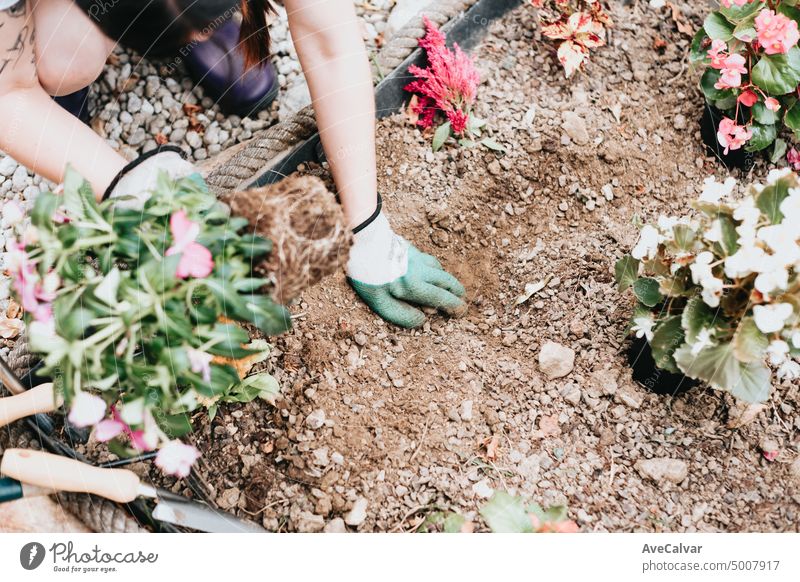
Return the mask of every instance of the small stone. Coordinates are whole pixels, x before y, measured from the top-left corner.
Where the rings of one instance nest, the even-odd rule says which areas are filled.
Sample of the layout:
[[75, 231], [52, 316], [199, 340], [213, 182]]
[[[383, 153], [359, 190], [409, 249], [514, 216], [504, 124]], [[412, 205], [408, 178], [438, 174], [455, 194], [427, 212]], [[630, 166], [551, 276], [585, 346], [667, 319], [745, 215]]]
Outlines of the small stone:
[[673, 127], [677, 130], [681, 130], [686, 129], [687, 125], [687, 121], [686, 117], [682, 114], [677, 114], [673, 120]]
[[662, 458], [655, 458], [651, 459], [646, 459], [636, 462], [635, 467], [642, 477], [651, 479], [657, 483], [661, 483], [665, 481], [677, 484], [681, 483], [688, 475], [688, 466], [686, 462], [678, 459]]
[[796, 482], [800, 482], [800, 456], [798, 456], [789, 467], [789, 474]]
[[575, 406], [579, 405], [581, 398], [581, 392], [580, 388], [576, 384], [568, 383], [561, 389], [560, 393], [564, 400]]
[[25, 187], [31, 184], [32, 182], [25, 168], [20, 165], [14, 170], [12, 177], [12, 185], [14, 189], [18, 191], [22, 191]]
[[488, 164], [487, 168], [490, 174], [497, 176], [502, 174], [502, 169], [499, 162], [496, 159]]
[[323, 467], [327, 466], [330, 462], [328, 451], [328, 447], [323, 447], [313, 451], [312, 456], [313, 464]]
[[459, 413], [462, 420], [468, 422], [472, 420], [473, 416], [473, 400], [466, 400], [461, 403], [461, 405]]
[[625, 385], [615, 395], [615, 401], [631, 408], [637, 409], [640, 408], [644, 398], [642, 393], [632, 386]]
[[0, 175], [7, 177], [12, 176], [18, 166], [17, 162], [9, 156], [4, 156], [0, 161]]
[[302, 511], [295, 519], [295, 526], [298, 533], [316, 533], [322, 531], [326, 524], [323, 516], [314, 514], [307, 511]]
[[203, 144], [202, 140], [199, 134], [195, 131], [188, 131], [185, 136], [185, 139], [188, 145], [194, 149], [201, 148]]
[[233, 508], [237, 505], [240, 498], [240, 490], [237, 488], [230, 488], [223, 491], [223, 492], [217, 499], [217, 504], [221, 509], [228, 510]]
[[356, 500], [351, 509], [345, 517], [344, 522], [348, 525], [355, 527], [359, 526], [366, 520], [367, 514], [366, 512], [368, 505], [367, 499], [361, 497]]
[[542, 347], [539, 353], [539, 367], [546, 377], [550, 380], [566, 376], [573, 370], [574, 366], [575, 352], [570, 348], [554, 342], [547, 342]]
[[314, 430], [319, 429], [324, 425], [326, 418], [325, 412], [321, 409], [317, 409], [308, 415], [305, 420], [305, 425]]
[[324, 529], [324, 533], [346, 533], [347, 531], [346, 525], [343, 519], [338, 517], [333, 519], [325, 525]]
[[586, 127], [585, 121], [578, 114], [573, 111], [566, 111], [562, 113], [562, 127], [572, 141], [579, 145], [585, 145], [590, 142], [590, 137]]
[[366, 345], [368, 341], [367, 335], [362, 332], [357, 332], [354, 336], [354, 340], [356, 344], [362, 347]]
[[473, 492], [478, 496], [482, 498], [490, 498], [494, 494], [494, 490], [489, 484], [488, 479], [482, 479], [473, 485], [472, 488]]
[[601, 369], [592, 373], [590, 380], [593, 391], [606, 395], [614, 395], [618, 389], [618, 373], [610, 369]]
[[128, 93], [126, 110], [130, 113], [135, 113], [140, 111], [142, 107], [142, 102], [141, 98], [134, 93]]

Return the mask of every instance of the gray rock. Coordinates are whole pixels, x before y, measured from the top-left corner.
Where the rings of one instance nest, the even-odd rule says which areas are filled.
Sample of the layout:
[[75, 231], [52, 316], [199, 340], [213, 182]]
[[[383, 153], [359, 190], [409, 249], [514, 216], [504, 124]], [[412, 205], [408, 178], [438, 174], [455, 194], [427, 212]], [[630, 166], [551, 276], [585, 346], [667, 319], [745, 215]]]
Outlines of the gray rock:
[[324, 533], [346, 533], [347, 531], [346, 524], [342, 518], [334, 518], [324, 526]]
[[12, 177], [12, 185], [15, 191], [21, 191], [26, 187], [32, 184], [32, 181], [24, 167], [20, 165], [14, 170]]
[[321, 409], [317, 409], [308, 415], [305, 420], [305, 425], [314, 430], [319, 429], [324, 425], [326, 418], [325, 412]]
[[237, 505], [240, 498], [240, 490], [237, 488], [229, 488], [222, 492], [222, 493], [217, 499], [217, 504], [221, 509], [228, 510], [233, 508]]
[[560, 344], [553, 342], [547, 342], [541, 348], [539, 354], [539, 368], [545, 375], [550, 380], [566, 376], [573, 370], [574, 364], [575, 354], [573, 350]]
[[356, 500], [351, 509], [344, 518], [344, 522], [348, 525], [356, 527], [362, 524], [366, 519], [367, 515], [366, 511], [368, 506], [368, 502], [366, 498], [361, 497]]
[[635, 467], [642, 477], [651, 479], [657, 483], [670, 482], [676, 484], [680, 483], [688, 476], [688, 466], [686, 462], [678, 459], [664, 458], [654, 458], [652, 459], [644, 459], [636, 462]]
[[590, 137], [586, 127], [585, 121], [578, 114], [573, 111], [566, 111], [562, 113], [562, 124], [561, 126], [574, 143], [581, 145], [585, 145], [590, 141]]
[[462, 421], [468, 422], [472, 420], [473, 416], [473, 400], [466, 400], [461, 403], [459, 414]]
[[386, 27], [384, 31], [384, 39], [388, 41], [394, 34], [405, 26], [408, 22], [422, 11], [432, 0], [398, 0], [390, 13], [386, 23]]
[[323, 467], [327, 466], [330, 462], [328, 451], [328, 447], [323, 447], [313, 451], [312, 456], [312, 460], [314, 464]]
[[185, 136], [186, 143], [194, 149], [198, 149], [202, 147], [203, 143], [202, 139], [199, 134], [195, 131], [188, 131]]
[[127, 104], [126, 108], [128, 112], [133, 113], [139, 112], [142, 107], [142, 102], [141, 98], [134, 93], [128, 93], [127, 100]]
[[677, 130], [681, 130], [686, 129], [687, 125], [687, 120], [685, 116], [681, 114], [677, 114], [673, 120], [673, 127]]
[[561, 389], [560, 393], [564, 400], [575, 406], [579, 404], [582, 396], [580, 388], [576, 384], [568, 383]]
[[[306, 106], [311, 103], [311, 98], [305, 81], [297, 83], [287, 90], [280, 99], [279, 116], [279, 120], [283, 121], [290, 117]], [[243, 127], [250, 129], [247, 124]]]
[[314, 514], [307, 511], [302, 511], [295, 517], [295, 527], [299, 533], [316, 533], [322, 531], [325, 526], [325, 521], [323, 516]]
[[9, 177], [13, 175], [18, 166], [17, 162], [9, 156], [5, 156], [0, 159], [0, 175], [7, 177]]

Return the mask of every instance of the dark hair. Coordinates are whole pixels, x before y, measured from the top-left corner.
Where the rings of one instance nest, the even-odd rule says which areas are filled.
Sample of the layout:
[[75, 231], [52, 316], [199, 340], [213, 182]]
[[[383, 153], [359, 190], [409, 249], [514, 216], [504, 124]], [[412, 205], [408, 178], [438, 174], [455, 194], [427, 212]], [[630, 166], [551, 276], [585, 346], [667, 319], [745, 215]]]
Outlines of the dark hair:
[[151, 56], [173, 56], [190, 41], [192, 34], [215, 28], [232, 17], [238, 11], [243, 16], [239, 41], [247, 67], [263, 63], [269, 56], [269, 37], [266, 21], [266, 14], [275, 11], [269, 0], [74, 0], [110, 38], [143, 54]]

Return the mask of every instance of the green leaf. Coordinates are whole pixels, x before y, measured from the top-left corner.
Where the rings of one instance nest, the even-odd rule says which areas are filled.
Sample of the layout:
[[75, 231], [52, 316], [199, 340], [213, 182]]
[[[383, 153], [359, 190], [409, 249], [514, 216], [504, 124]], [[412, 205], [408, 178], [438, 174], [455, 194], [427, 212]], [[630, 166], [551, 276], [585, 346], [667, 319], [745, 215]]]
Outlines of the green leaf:
[[39, 229], [43, 229], [49, 232], [53, 230], [53, 217], [58, 206], [61, 200], [59, 196], [50, 192], [42, 192], [35, 198], [34, 206], [31, 215], [31, 223]]
[[738, 236], [739, 236], [736, 230], [736, 225], [732, 217], [727, 214], [719, 214], [718, 219], [720, 223], [720, 227], [722, 234], [719, 244], [723, 252], [723, 256], [729, 256], [735, 253], [739, 249]]
[[257, 396], [275, 406], [276, 399], [280, 393], [280, 384], [273, 376], [267, 373], [259, 373], [247, 377], [241, 382], [241, 386], [255, 389]]
[[720, 6], [719, 12], [732, 23], [737, 23], [754, 16], [763, 8], [763, 2], [751, 2], [740, 6], [733, 4], [728, 7]]
[[793, 131], [800, 131], [800, 101], [795, 101], [792, 105], [788, 107], [783, 119], [785, 125]]
[[484, 138], [479, 142], [484, 146], [491, 150], [505, 153], [507, 150], [501, 145], [491, 138]]
[[715, 40], [718, 39], [728, 42], [733, 36], [734, 25], [729, 22], [720, 12], [711, 12], [706, 18], [704, 22], [703, 28], [710, 38]]
[[719, 90], [714, 85], [719, 81], [721, 74], [719, 70], [709, 68], [706, 69], [701, 78], [700, 84], [702, 92], [708, 101], [714, 102], [719, 100], [728, 98], [732, 94], [730, 89]]
[[786, 141], [779, 138], [774, 143], [773, 151], [770, 156], [770, 162], [774, 164], [778, 163], [782, 159], [783, 159], [787, 152], [788, 146]]
[[649, 307], [653, 307], [663, 300], [663, 298], [659, 290], [660, 285], [656, 279], [650, 278], [639, 278], [633, 284], [634, 293], [641, 303]]
[[675, 373], [678, 369], [673, 358], [674, 352], [684, 343], [685, 339], [684, 331], [681, 325], [681, 316], [675, 315], [667, 318], [662, 321], [655, 327], [653, 337], [650, 343], [653, 357], [656, 364], [659, 368]]
[[635, 259], [630, 255], [625, 255], [615, 263], [615, 278], [620, 293], [623, 292], [631, 286], [637, 280], [640, 263], [639, 260]]
[[751, 74], [751, 81], [769, 94], [775, 96], [785, 95], [794, 91], [800, 82], [800, 51], [794, 46], [787, 54], [763, 55], [752, 69]]
[[97, 286], [94, 291], [95, 296], [109, 306], [116, 307], [118, 303], [117, 295], [121, 278], [121, 273], [117, 267], [113, 267]]
[[767, 108], [764, 102], [758, 100], [751, 109], [753, 118], [759, 123], [766, 125], [775, 124], [780, 118], [779, 112], [773, 111]]
[[435, 132], [433, 137], [432, 146], [432, 150], [435, 152], [439, 150], [443, 145], [450, 135], [451, 131], [451, 128], [449, 120], [438, 127]]
[[756, 206], [768, 217], [772, 224], [778, 224], [783, 220], [784, 216], [780, 208], [781, 203], [789, 194], [790, 183], [786, 176], [773, 184], [767, 186], [756, 196]]
[[681, 325], [685, 333], [686, 341], [690, 344], [694, 344], [700, 331], [704, 328], [712, 327], [717, 317], [716, 313], [704, 302], [700, 296], [694, 296], [688, 300], [681, 316]]
[[466, 518], [461, 515], [454, 512], [449, 512], [444, 519], [443, 524], [443, 533], [460, 533], [463, 527], [466, 522]]
[[709, 38], [705, 31], [705, 29], [701, 27], [697, 32], [693, 38], [690, 51], [690, 62], [692, 65], [705, 64], [710, 63], [710, 59], [707, 54], [710, 43], [705, 45]]
[[166, 415], [159, 414], [155, 415], [156, 422], [160, 429], [170, 438], [179, 438], [191, 432], [192, 428], [191, 422], [187, 414]]
[[753, 152], [760, 151], [770, 146], [775, 140], [777, 136], [777, 127], [774, 125], [764, 125], [754, 122], [748, 127], [752, 133], [752, 136], [745, 146], [746, 151]]
[[522, 500], [502, 491], [497, 491], [487, 503], [480, 509], [480, 513], [494, 533], [533, 533], [532, 521], [526, 510]]
[[744, 363], [762, 362], [770, 342], [769, 338], [760, 331], [757, 326], [753, 317], [747, 316], [742, 319], [733, 337], [733, 352], [737, 360]]
[[748, 402], [762, 402], [767, 399], [770, 389], [770, 371], [761, 363], [743, 363], [737, 360], [735, 356], [732, 343], [726, 343], [704, 349], [696, 356], [691, 354], [691, 347], [685, 345], [675, 352], [675, 359], [681, 371], [691, 378], [706, 381], [714, 388], [729, 392], [734, 396]]

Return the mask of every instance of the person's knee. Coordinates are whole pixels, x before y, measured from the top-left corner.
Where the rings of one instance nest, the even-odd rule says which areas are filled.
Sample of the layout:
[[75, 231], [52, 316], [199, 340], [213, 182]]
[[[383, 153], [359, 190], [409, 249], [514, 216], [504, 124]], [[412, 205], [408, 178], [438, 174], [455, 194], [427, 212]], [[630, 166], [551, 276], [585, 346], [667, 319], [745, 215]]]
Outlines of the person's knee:
[[47, 47], [41, 56], [37, 57], [36, 65], [38, 78], [41, 85], [48, 94], [55, 96], [67, 95], [88, 86], [98, 78], [102, 71], [108, 50], [101, 38], [94, 42], [85, 42], [76, 50], [66, 50], [55, 47]]

